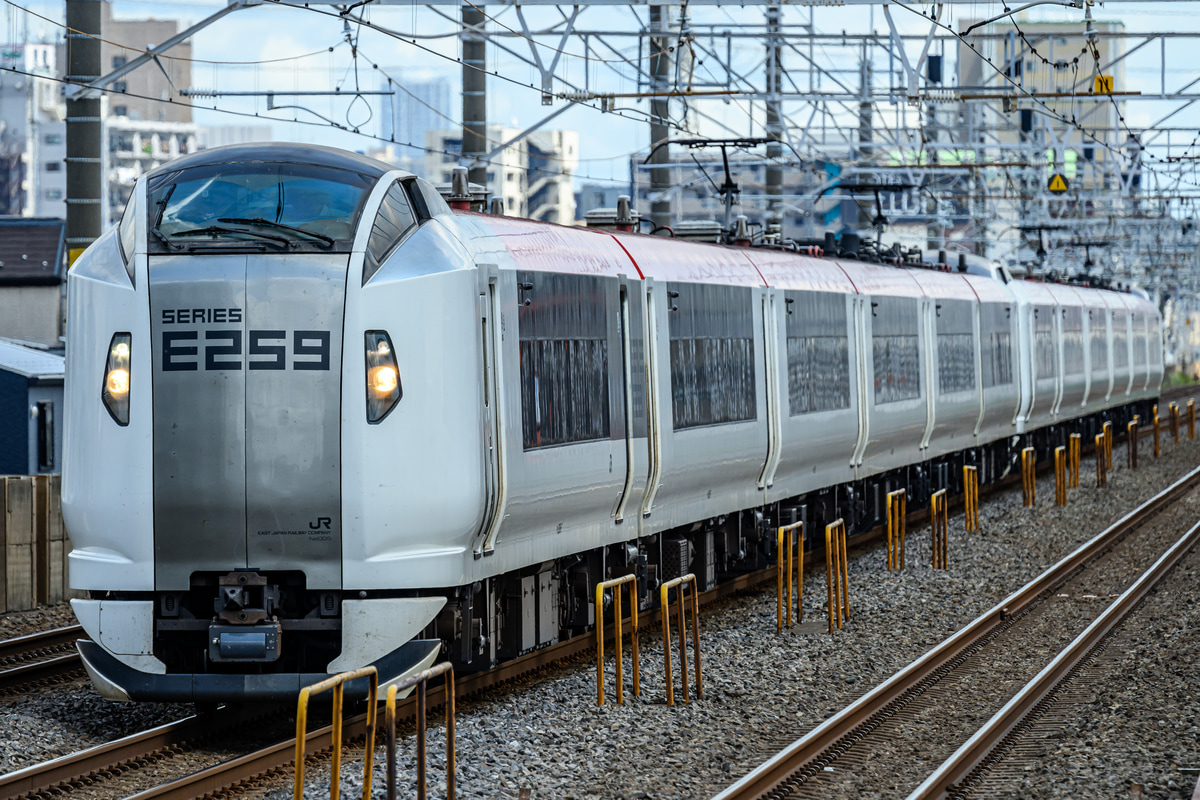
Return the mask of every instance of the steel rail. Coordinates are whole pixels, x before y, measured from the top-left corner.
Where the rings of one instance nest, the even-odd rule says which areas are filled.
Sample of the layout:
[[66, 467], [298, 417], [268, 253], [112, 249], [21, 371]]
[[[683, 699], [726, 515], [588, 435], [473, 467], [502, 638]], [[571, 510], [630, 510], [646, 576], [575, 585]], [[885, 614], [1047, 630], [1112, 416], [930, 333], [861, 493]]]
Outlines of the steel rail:
[[73, 673], [81, 673], [84, 669], [77, 653], [69, 653], [0, 671], [0, 693], [10, 694], [15, 690], [23, 688], [65, 675]]
[[253, 711], [222, 710], [215, 715], [190, 717], [6, 774], [0, 776], [0, 798], [16, 798], [67, 789], [73, 784], [125, 768], [129, 763], [151, 760], [157, 755], [207, 737], [216, 732], [242, 723], [256, 716]]
[[[0, 798], [49, 792], [95, 774], [101, 774], [209, 735], [214, 718], [192, 717], [5, 775], [0, 776]], [[225, 762], [135, 795], [140, 800], [152, 798], [188, 798], [207, 793], [220, 793], [251, 779], [291, 766], [295, 740], [291, 739]], [[592, 636], [581, 635], [483, 672], [458, 680], [456, 697], [468, 697], [562, 661], [586, 655], [595, 645]], [[741, 575], [699, 596], [700, 603], [706, 605], [734, 593], [759, 586], [775, 578], [776, 569], [773, 567]], [[316, 757], [329, 748], [333, 727], [327, 726], [308, 733], [307, 750]], [[1021, 476], [1014, 474], [980, 488], [982, 497], [989, 497], [1014, 487]], [[856, 547], [883, 536], [884, 525], [849, 537], [849, 546]], [[365, 714], [346, 720], [344, 731], [349, 739], [364, 735]], [[428, 691], [429, 711], [445, 703], [443, 686], [436, 686]], [[415, 703], [410, 697], [396, 709], [400, 717], [410, 720], [415, 712]], [[908, 515], [916, 525], [928, 512], [924, 510]], [[1178, 482], [1142, 507], [1176, 488]], [[76, 635], [82, 634], [82, 629], [68, 628]]]
[[0, 663], [17, 660], [27, 660], [29, 656], [46, 651], [72, 646], [77, 639], [86, 638], [82, 626], [74, 625], [0, 641]]
[[870, 726], [897, 704], [928, 687], [993, 631], [1037, 601], [1122, 537], [1136, 529], [1194, 488], [1200, 481], [1199, 466], [1129, 513], [940, 644], [733, 784], [717, 795], [713, 800], [745, 800], [764, 797], [795, 779], [800, 772], [814, 774], [836, 758], [866, 726]]
[[1188, 554], [1200, 539], [1200, 522], [1189, 530], [1134, 583], [942, 765], [908, 796], [908, 800], [927, 800], [957, 795], [968, 790], [978, 775], [999, 759], [1024, 722], [1042, 708], [1063, 683], [1071, 679], [1088, 656], [1123, 622], [1136, 610], [1142, 601]]

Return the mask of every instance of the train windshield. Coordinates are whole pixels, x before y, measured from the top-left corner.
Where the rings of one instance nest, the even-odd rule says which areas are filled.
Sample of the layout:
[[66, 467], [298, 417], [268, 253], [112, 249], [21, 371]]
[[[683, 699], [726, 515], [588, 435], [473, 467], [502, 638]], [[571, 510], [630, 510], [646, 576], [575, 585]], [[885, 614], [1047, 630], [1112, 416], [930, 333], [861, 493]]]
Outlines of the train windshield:
[[204, 165], [164, 175], [150, 186], [149, 229], [149, 252], [166, 253], [210, 252], [214, 250], [289, 251], [350, 251], [360, 211], [376, 177], [342, 169], [306, 164], [261, 162]]

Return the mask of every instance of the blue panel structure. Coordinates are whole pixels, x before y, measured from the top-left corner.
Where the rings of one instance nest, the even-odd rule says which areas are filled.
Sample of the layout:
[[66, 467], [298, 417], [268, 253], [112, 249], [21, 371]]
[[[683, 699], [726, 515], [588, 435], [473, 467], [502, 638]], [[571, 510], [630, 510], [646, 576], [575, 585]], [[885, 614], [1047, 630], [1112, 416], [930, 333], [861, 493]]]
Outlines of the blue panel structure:
[[22, 376], [0, 370], [0, 474], [25, 474], [28, 466], [28, 422], [29, 416], [27, 404], [28, 390], [28, 380]]

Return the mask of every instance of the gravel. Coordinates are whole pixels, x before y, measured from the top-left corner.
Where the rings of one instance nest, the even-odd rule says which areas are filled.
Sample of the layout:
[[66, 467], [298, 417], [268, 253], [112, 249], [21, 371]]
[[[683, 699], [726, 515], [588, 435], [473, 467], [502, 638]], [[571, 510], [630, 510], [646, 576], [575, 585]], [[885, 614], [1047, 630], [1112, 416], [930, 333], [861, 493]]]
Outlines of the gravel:
[[[457, 796], [465, 798], [536, 798], [708, 798], [888, 677], [1200, 462], [1200, 443], [1185, 440], [1175, 447], [1165, 436], [1163, 458], [1154, 461], [1148, 442], [1142, 442], [1140, 469], [1132, 473], [1124, 467], [1125, 447], [1116, 447], [1107, 490], [1095, 488], [1091, 459], [1083, 459], [1081, 483], [1064, 509], [1053, 507], [1053, 477], [1038, 481], [1038, 507], [1024, 509], [1019, 489], [980, 504], [981, 532], [965, 534], [961, 515], [950, 519], [949, 570], [931, 570], [928, 526], [909, 531], [907, 568], [903, 573], [888, 573], [882, 541], [850, 552], [851, 617], [846, 629], [829, 636], [825, 619], [823, 566], [806, 574], [805, 623], [775, 636], [775, 587], [746, 593], [701, 616], [705, 698], [667, 708], [660, 637], [649, 632], [642, 638], [642, 698], [626, 695], [626, 705], [595, 706], [595, 667], [583, 663], [494, 698], [460, 704], [457, 724]], [[445, 765], [443, 727], [430, 726], [429, 774], [432, 796], [441, 796]], [[400, 746], [399, 771], [401, 789], [415, 785], [415, 740], [407, 735]], [[343, 766], [343, 791], [360, 795], [361, 760], [353, 757]], [[328, 771], [322, 767], [311, 770], [305, 797], [328, 796]], [[384, 798], [383, 761], [378, 759], [372, 795]], [[290, 793], [279, 788], [257, 795], [282, 800]], [[607, 687], [612, 699], [613, 666], [609, 657]]]
[[[1191, 799], [1200, 773], [1200, 727], [1196, 715], [1200, 668], [1200, 606], [1194, 591], [1200, 580], [1200, 553], [1195, 549], [1121, 627], [1086, 673], [1088, 693], [1071, 707], [1055, 710], [1069, 722], [1048, 736], [1036, 756], [1036, 764], [1000, 762], [996, 771], [1023, 771], [1025, 776], [994, 792], [992, 786], [978, 796], [1050, 800], [1080, 797], [1133, 797], [1133, 787], [1140, 784], [1144, 798]], [[1062, 695], [1080, 694], [1076, 682]]]
[[[519, 799], [526, 788], [531, 798], [694, 798], [709, 797], [908, 663], [1141, 502], [1200, 462], [1200, 443], [1184, 440], [1178, 447], [1167, 443], [1159, 461], [1143, 441], [1141, 468], [1132, 474], [1124, 466], [1125, 447], [1116, 447], [1108, 489], [1095, 489], [1090, 459], [1084, 458], [1081, 483], [1065, 509], [1054, 508], [1052, 479], [1039, 480], [1037, 508], [1023, 509], [1019, 489], [980, 504], [981, 532], [965, 534], [961, 514], [950, 521], [949, 570], [931, 570], [928, 526], [914, 527], [908, 538], [908, 567], [903, 573], [888, 573], [883, 542], [850, 551], [850, 618], [845, 630], [826, 633], [823, 566], [806, 574], [805, 623], [775, 635], [775, 587], [744, 593], [701, 614], [705, 697], [686, 704], [666, 707], [660, 634], [642, 634], [642, 697], [627, 694], [624, 707], [615, 704], [611, 653], [607, 664], [609, 705], [596, 707], [594, 664], [584, 661], [459, 706], [457, 725], [458, 797]], [[188, 715], [188, 706], [157, 704], [122, 705], [103, 702], [84, 681], [0, 701], [0, 773]], [[429, 734], [430, 796], [441, 797], [445, 766], [444, 727], [432, 723]], [[407, 729], [400, 743], [399, 770], [402, 792], [415, 784], [415, 742]], [[247, 797], [290, 798], [290, 773], [243, 793]], [[311, 766], [306, 797], [328, 797], [328, 766]], [[357, 796], [362, 758], [355, 756], [343, 766], [343, 790]], [[1181, 766], [1200, 766], [1200, 754], [1193, 745], [1175, 755]], [[1121, 783], [1137, 772], [1133, 763], [1108, 767]], [[384, 763], [378, 759], [373, 796], [384, 798]], [[1168, 717], [1174, 727], [1192, 725], [1192, 714]]]

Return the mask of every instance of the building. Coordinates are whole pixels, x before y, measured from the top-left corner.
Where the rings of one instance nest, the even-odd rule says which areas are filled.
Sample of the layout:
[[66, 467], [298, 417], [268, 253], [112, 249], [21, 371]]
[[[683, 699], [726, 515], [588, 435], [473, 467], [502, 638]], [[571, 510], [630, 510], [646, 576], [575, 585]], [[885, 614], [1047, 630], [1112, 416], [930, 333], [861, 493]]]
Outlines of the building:
[[588, 212], [597, 209], [616, 208], [619, 196], [624, 195], [632, 196], [632, 190], [628, 184], [595, 183], [583, 183], [578, 186], [575, 192], [575, 220], [582, 223], [585, 219]]
[[[444, 129], [453, 118], [450, 114], [452, 108], [451, 85], [446, 78], [439, 77], [430, 80], [418, 81], [404, 80], [398, 84], [386, 78], [381, 81], [379, 89], [393, 94], [380, 96], [380, 134], [382, 138], [394, 142], [423, 146], [428, 132]], [[420, 151], [408, 148], [401, 148], [399, 165], [411, 169], [420, 161]]]
[[12, 475], [54, 473], [61, 470], [64, 356], [8, 342], [0, 341], [0, 474]]
[[65, 106], [58, 82], [30, 77], [28, 74], [58, 77], [56, 45], [50, 44], [16, 44], [0, 47], [0, 66], [26, 73], [0, 72], [0, 216], [51, 217], [65, 218]]
[[0, 337], [58, 348], [63, 330], [63, 306], [65, 239], [65, 224], [63, 220], [14, 217], [0, 218]]
[[[1108, 147], [1121, 151], [1131, 144], [1119, 116], [1124, 115], [1124, 102], [1119, 94], [1126, 89], [1124, 25], [1120, 22], [1094, 22], [1095, 41], [1089, 42], [1085, 28], [1076, 22], [1034, 22], [1017, 15], [1016, 22], [1001, 20], [979, 29], [977, 34], [966, 36], [958, 47], [958, 90], [977, 94], [998, 93], [995, 103], [965, 102], [961, 113], [973, 115], [967, 127], [974, 130], [977, 143], [1025, 153], [1031, 161], [1050, 159], [1046, 167], [1064, 175], [1074, 188], [1105, 190], [1116, 188], [1119, 177], [1108, 169], [1115, 157]], [[1099, 67], [1111, 81], [1112, 98], [1103, 93], [1090, 100]], [[1075, 125], [1054, 117], [1082, 122], [1101, 142], [1084, 141]], [[1044, 184], [1047, 174], [1040, 173], [1030, 178]], [[1036, 102], [1023, 93], [1038, 95]]]
[[[197, 147], [198, 128], [193, 122], [191, 103], [179, 93], [191, 87], [191, 44], [185, 42], [175, 46], [166, 54], [130, 72], [111, 84], [112, 92], [106, 94], [104, 169], [108, 190], [104, 197], [104, 218], [111, 224], [119, 220], [134, 184], [141, 175], [180, 155], [194, 151]], [[148, 48], [175, 35], [179, 30], [178, 21], [149, 19], [113, 19], [111, 2], [101, 2], [103, 44], [101, 50], [102, 69], [106, 74], [120, 68]]]
[[[109, 115], [134, 120], [185, 123], [193, 122], [191, 102], [166, 102], [181, 99], [179, 91], [191, 88], [191, 44], [186, 41], [174, 46], [168, 52], [122, 77], [111, 85], [112, 92], [109, 96]], [[101, 69], [106, 74], [123, 66], [130, 60], [142, 54], [144, 50], [165, 41], [179, 32], [178, 22], [174, 20], [138, 19], [130, 20], [113, 19], [112, 3], [105, 0], [101, 5], [101, 29], [104, 40], [101, 49]], [[128, 46], [119, 47], [112, 42]]]
[[208, 149], [227, 145], [274, 141], [272, 128], [268, 125], [222, 125], [220, 126], [208, 126], [198, 128], [196, 141], [198, 149]]
[[152, 120], [141, 120], [109, 115], [105, 121], [104, 132], [106, 141], [105, 156], [105, 173], [107, 180], [107, 221], [113, 224], [119, 221], [135, 183], [142, 175], [173, 159], [197, 149], [197, 128], [193, 123]]
[[[492, 198], [501, 197], [507, 215], [571, 225], [576, 216], [573, 174], [578, 165], [578, 133], [574, 131], [545, 130], [535, 132], [504, 148], [488, 165], [487, 186]], [[451, 169], [461, 163], [462, 131], [458, 129], [431, 131], [427, 134], [424, 177], [435, 183], [450, 183]], [[522, 131], [500, 126], [489, 126], [487, 135], [490, 147], [515, 139]]]

